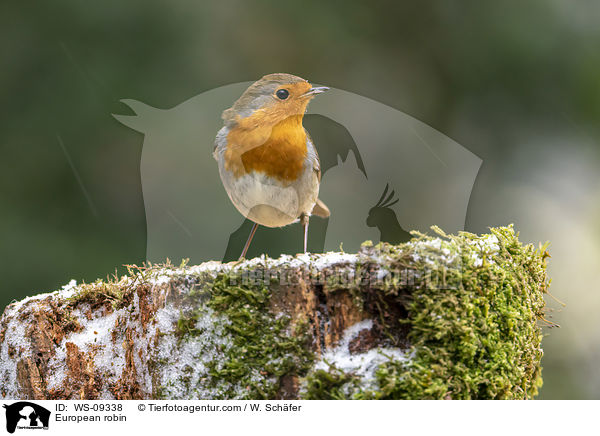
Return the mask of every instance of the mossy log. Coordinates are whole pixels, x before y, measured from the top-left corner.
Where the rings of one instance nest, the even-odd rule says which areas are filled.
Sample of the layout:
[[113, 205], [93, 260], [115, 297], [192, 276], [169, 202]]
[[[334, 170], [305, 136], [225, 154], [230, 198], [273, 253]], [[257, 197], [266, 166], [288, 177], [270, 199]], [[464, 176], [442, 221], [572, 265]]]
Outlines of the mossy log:
[[7, 306], [0, 320], [0, 398], [32, 399], [404, 399], [533, 398], [541, 384], [541, 321], [545, 320], [543, 295], [547, 290], [546, 249], [522, 244], [511, 226], [491, 229], [491, 234], [478, 236], [466, 232], [448, 236], [435, 227], [436, 237], [415, 233], [412, 240], [399, 246], [365, 243], [357, 254], [335, 253], [256, 258], [238, 263], [209, 262], [196, 266], [164, 264], [129, 267], [127, 276], [77, 286], [74, 281], [55, 292], [31, 297]]

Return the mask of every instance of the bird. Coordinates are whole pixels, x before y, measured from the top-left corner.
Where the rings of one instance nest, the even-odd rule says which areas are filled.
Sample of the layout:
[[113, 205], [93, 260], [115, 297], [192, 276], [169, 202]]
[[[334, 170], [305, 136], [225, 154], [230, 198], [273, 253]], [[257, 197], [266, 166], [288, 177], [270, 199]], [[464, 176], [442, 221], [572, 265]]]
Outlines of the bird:
[[310, 215], [326, 218], [330, 216], [330, 210], [318, 197], [321, 180], [321, 169], [317, 150], [309, 134], [304, 127], [302, 121], [308, 105], [312, 98], [330, 89], [324, 86], [316, 87], [303, 78], [288, 73], [275, 73], [266, 75], [248, 87], [235, 103], [222, 113], [223, 126], [216, 135], [213, 152], [213, 156], [218, 164], [219, 175], [226, 192], [236, 209], [254, 223], [239, 259], [244, 259], [254, 235], [259, 225], [272, 228], [286, 226], [299, 221], [303, 227], [304, 237], [304, 253], [307, 253], [308, 228]]

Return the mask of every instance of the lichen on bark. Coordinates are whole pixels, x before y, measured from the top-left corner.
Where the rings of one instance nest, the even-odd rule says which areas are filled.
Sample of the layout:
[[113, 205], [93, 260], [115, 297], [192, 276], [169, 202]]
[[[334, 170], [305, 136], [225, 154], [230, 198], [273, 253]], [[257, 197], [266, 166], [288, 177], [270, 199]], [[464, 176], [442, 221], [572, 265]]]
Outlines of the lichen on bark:
[[74, 282], [57, 291], [8, 305], [0, 321], [0, 398], [64, 399], [87, 398], [203, 398], [207, 399], [326, 398], [377, 399], [425, 398], [532, 398], [541, 384], [541, 323], [545, 322], [543, 293], [547, 292], [546, 248], [522, 244], [511, 226], [490, 229], [490, 234], [479, 236], [464, 232], [451, 236], [434, 227], [435, 237], [414, 232], [412, 241], [398, 245], [364, 243], [358, 254], [336, 253], [258, 258], [238, 263], [209, 262], [196, 266], [164, 264], [129, 268], [127, 276], [77, 286]]

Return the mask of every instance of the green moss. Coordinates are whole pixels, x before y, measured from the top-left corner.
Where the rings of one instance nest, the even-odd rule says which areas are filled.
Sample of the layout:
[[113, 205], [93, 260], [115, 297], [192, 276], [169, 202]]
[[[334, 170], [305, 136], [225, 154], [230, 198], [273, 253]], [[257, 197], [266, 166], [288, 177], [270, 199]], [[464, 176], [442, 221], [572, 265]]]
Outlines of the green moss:
[[131, 303], [134, 293], [139, 286], [146, 286], [156, 274], [160, 275], [166, 270], [175, 271], [175, 267], [181, 270], [179, 276], [184, 276], [186, 267], [189, 259], [183, 259], [178, 267], [174, 265], [167, 259], [167, 263], [152, 264], [148, 262], [141, 266], [133, 265], [124, 265], [127, 269], [127, 276], [119, 277], [115, 274], [104, 280], [99, 279], [92, 283], [83, 283], [77, 286], [76, 291], [73, 295], [66, 300], [69, 306], [73, 307], [81, 303], [88, 303], [93, 307], [102, 305], [108, 303], [115, 309], [119, 309], [127, 306]]
[[403, 305], [409, 313], [407, 319], [398, 321], [409, 325], [412, 358], [407, 361], [388, 360], [376, 369], [376, 388], [366, 387], [357, 392], [352, 388], [357, 384], [350, 374], [343, 374], [337, 368], [309, 373], [304, 397], [309, 398], [329, 398], [342, 392], [348, 394], [344, 398], [408, 399], [521, 399], [535, 396], [541, 384], [542, 335], [539, 321], [545, 322], [543, 296], [548, 286], [545, 259], [549, 256], [544, 245], [537, 250], [531, 245], [522, 245], [512, 227], [491, 228], [491, 235], [479, 236], [464, 232], [452, 237], [435, 228], [442, 240], [416, 233], [413, 241], [397, 246], [385, 244], [363, 247], [365, 261], [363, 267], [368, 270], [369, 263], [386, 259], [384, 267], [391, 271], [413, 270], [413, 280], [391, 280], [377, 285], [389, 304]]
[[128, 303], [125, 300], [126, 292], [117, 281], [105, 281], [99, 280], [95, 282], [78, 286], [76, 293], [67, 300], [70, 306], [74, 306], [81, 303], [88, 303], [93, 306], [100, 305], [106, 302], [110, 303], [115, 309], [123, 307]]
[[[311, 366], [314, 358], [307, 332], [307, 323], [300, 320], [292, 325], [290, 317], [283, 315], [274, 315], [269, 312], [270, 291], [265, 286], [249, 286], [234, 284], [240, 282], [239, 277], [220, 274], [212, 283], [208, 300], [203, 302], [196, 310], [180, 319], [177, 328], [180, 337], [185, 340], [204, 333], [196, 328], [196, 322], [206, 308], [224, 317], [225, 321], [220, 323], [224, 336], [230, 339], [229, 343], [221, 347], [221, 353], [217, 358], [207, 362], [207, 378], [202, 381], [202, 389], [211, 391], [214, 399], [246, 398], [259, 399], [276, 398], [281, 387], [281, 378], [286, 375], [304, 375]], [[190, 298], [199, 298], [203, 292], [196, 292]]]
[[364, 390], [361, 387], [361, 378], [351, 373], [344, 372], [331, 364], [329, 366], [328, 370], [321, 369], [311, 372], [304, 380], [303, 399], [341, 400], [342, 399], [353, 399], [362, 394]]

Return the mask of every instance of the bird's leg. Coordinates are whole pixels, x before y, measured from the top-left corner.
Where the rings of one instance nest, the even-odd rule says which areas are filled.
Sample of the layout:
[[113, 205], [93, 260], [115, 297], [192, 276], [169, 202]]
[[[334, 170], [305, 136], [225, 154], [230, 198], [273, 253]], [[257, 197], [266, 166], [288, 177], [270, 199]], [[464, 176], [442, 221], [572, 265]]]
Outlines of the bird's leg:
[[304, 251], [305, 255], [307, 253], [308, 233], [309, 219], [309, 215], [303, 213], [300, 218], [300, 222], [302, 225], [304, 229]]
[[246, 255], [248, 249], [255, 233], [257, 229], [258, 225], [257, 223], [253, 223], [253, 226], [251, 230], [250, 234], [244, 247], [241, 255], [239, 259], [240, 260], [244, 259]]

